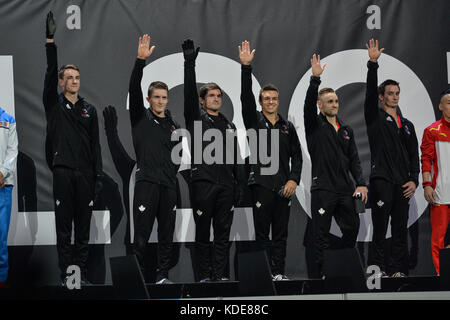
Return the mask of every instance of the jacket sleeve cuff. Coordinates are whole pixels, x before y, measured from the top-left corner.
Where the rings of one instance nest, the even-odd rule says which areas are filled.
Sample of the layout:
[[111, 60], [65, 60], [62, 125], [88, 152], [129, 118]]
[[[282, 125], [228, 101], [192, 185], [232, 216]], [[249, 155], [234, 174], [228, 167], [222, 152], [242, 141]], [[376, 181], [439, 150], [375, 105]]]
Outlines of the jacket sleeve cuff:
[[370, 69], [378, 69], [379, 65], [378, 62], [373, 62], [369, 60], [367, 63], [367, 67]]
[[320, 77], [315, 76], [311, 76], [310, 81], [310, 85], [315, 85], [313, 86], [317, 87], [319, 86], [321, 82]]
[[138, 58], [136, 58], [136, 60], [135, 65], [138, 66], [143, 67], [141, 68], [145, 67], [145, 64], [146, 60]]
[[292, 180], [296, 182], [298, 186], [300, 182], [300, 178], [296, 175], [291, 173], [289, 177], [288, 176], [288, 180]]
[[356, 186], [357, 187], [367, 187], [367, 183], [365, 181], [361, 181], [357, 183]]
[[413, 181], [415, 183], [416, 187], [417, 188], [419, 184], [417, 175], [416, 177], [411, 177], [411, 180], [409, 181]]
[[185, 60], [184, 64], [185, 68], [195, 68], [195, 60]]
[[6, 167], [0, 167], [0, 172], [3, 176], [5, 180], [9, 177], [10, 171], [5, 168]]

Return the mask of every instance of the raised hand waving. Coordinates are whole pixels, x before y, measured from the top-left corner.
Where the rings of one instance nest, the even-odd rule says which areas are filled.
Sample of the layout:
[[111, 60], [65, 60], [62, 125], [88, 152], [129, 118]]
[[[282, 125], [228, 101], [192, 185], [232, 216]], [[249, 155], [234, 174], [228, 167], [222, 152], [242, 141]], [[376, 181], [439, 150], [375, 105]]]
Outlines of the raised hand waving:
[[311, 60], [311, 64], [313, 76], [320, 77], [325, 68], [326, 64], [322, 65], [320, 63], [320, 55], [318, 55], [314, 54]]
[[150, 47], [151, 38], [150, 37], [148, 34], [145, 34], [141, 37], [139, 37], [138, 54], [138, 58], [141, 59], [146, 60], [153, 52], [155, 48], [155, 46], [154, 45]]
[[242, 65], [250, 65], [254, 57], [255, 51], [255, 49], [254, 48], [251, 52], [250, 49], [250, 45], [249, 41], [245, 40], [246, 41], [242, 42], [242, 46], [238, 46], [239, 52], [239, 57]]
[[366, 47], [368, 50], [369, 57], [371, 62], [377, 62], [377, 61], [381, 54], [384, 50], [384, 48], [383, 48], [379, 50], [378, 40], [371, 39], [369, 42], [369, 44], [366, 43]]

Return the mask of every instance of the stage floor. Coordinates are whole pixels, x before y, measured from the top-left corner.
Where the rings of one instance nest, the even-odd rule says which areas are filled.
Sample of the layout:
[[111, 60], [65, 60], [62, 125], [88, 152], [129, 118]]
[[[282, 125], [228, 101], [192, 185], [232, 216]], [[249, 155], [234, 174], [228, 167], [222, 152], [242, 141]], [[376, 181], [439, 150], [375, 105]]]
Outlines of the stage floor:
[[[439, 277], [435, 276], [427, 277], [381, 278], [381, 288], [365, 292], [348, 290], [337, 287], [324, 280], [300, 280], [274, 281], [276, 296], [261, 295], [244, 296], [240, 294], [238, 281], [199, 283], [178, 283], [162, 285], [146, 284], [146, 288], [150, 299], [199, 299], [218, 300], [239, 299], [302, 300], [388, 300], [397, 299], [402, 300], [406, 299], [435, 300], [450, 300], [450, 290], [444, 290]], [[0, 299], [63, 300], [105, 300], [126, 299], [110, 285], [92, 285], [83, 287], [79, 290], [69, 290], [63, 287], [53, 286], [26, 288], [0, 288]]]

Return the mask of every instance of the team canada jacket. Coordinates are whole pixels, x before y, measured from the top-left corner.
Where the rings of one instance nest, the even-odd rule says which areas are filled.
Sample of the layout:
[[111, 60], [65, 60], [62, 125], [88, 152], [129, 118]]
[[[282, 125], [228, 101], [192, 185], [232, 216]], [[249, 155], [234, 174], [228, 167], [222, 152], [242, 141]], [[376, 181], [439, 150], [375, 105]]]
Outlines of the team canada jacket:
[[158, 117], [149, 109], [145, 109], [141, 86], [141, 82], [145, 65], [145, 60], [137, 59], [132, 73], [129, 86], [130, 100], [130, 116], [132, 128], [132, 135], [137, 161], [136, 178], [136, 182], [144, 180], [150, 182], [161, 184], [167, 187], [176, 188], [176, 175], [179, 168], [179, 164], [171, 158], [172, 150], [178, 142], [178, 139], [171, 140], [172, 133], [177, 134], [176, 130], [180, 127], [173, 119], [169, 111], [165, 109], [165, 117]]
[[[241, 65], [241, 92], [242, 112], [244, 123], [247, 130], [252, 129], [256, 130], [257, 142], [260, 147], [261, 132], [266, 132], [267, 141], [263, 142], [267, 145], [267, 152], [271, 158], [278, 157], [279, 168], [275, 174], [271, 175], [267, 175], [261, 174], [261, 167], [266, 167], [273, 164], [262, 165], [258, 154], [257, 163], [250, 166], [249, 181], [249, 185], [256, 184], [277, 192], [283, 187], [288, 180], [292, 180], [299, 184], [301, 175], [302, 165], [302, 153], [299, 140], [294, 126], [290, 121], [283, 119], [279, 114], [279, 121], [274, 125], [265, 117], [263, 113], [256, 110], [256, 102], [252, 90], [252, 81], [251, 76], [252, 70], [251, 66]], [[278, 139], [275, 145], [278, 146], [278, 154], [272, 154], [271, 145], [271, 129], [278, 129]], [[291, 167], [288, 163], [291, 162]]]
[[[245, 185], [246, 181], [246, 177], [245, 168], [242, 160], [238, 159], [240, 155], [236, 134], [236, 126], [221, 113], [216, 117], [210, 115], [200, 107], [198, 94], [196, 85], [195, 66], [195, 62], [189, 62], [185, 61], [184, 86], [184, 114], [186, 126], [192, 137], [191, 146], [192, 165], [191, 168], [191, 182], [200, 181], [201, 180], [234, 188], [237, 185]], [[195, 151], [199, 146], [202, 154], [208, 146], [210, 142], [203, 140], [205, 132], [211, 129], [217, 129], [222, 133], [224, 150], [223, 155], [226, 156], [227, 154], [233, 158], [233, 163], [228, 163], [225, 158], [221, 163], [207, 163], [202, 159], [197, 159]], [[201, 137], [196, 136], [195, 123], [201, 126]], [[227, 143], [227, 134], [234, 136], [233, 140], [233, 144]]]
[[311, 192], [317, 190], [325, 190], [337, 193], [346, 194], [353, 194], [355, 188], [349, 174], [351, 172], [352, 176], [356, 183], [356, 186], [367, 186], [362, 174], [362, 170], [355, 142], [352, 128], [344, 124], [339, 118], [337, 120], [340, 126], [338, 132], [321, 113], [317, 114], [317, 108], [318, 88], [321, 82], [319, 77], [312, 76], [305, 100], [304, 111], [304, 120], [307, 144], [311, 158], [312, 166], [312, 177]]
[[364, 108], [364, 112], [371, 153], [371, 172], [370, 179], [381, 178], [396, 184], [402, 185], [409, 181], [414, 181], [417, 187], [420, 168], [419, 163], [418, 144], [414, 126], [410, 121], [400, 115], [401, 126], [398, 127], [395, 119], [383, 110], [378, 107], [378, 98], [377, 75], [378, 64], [370, 61], [367, 63], [368, 69], [366, 87], [367, 85]]
[[50, 167], [61, 166], [82, 171], [88, 174], [102, 175], [102, 164], [101, 151], [99, 141], [99, 130], [97, 113], [95, 107], [90, 104], [82, 97], [74, 104], [67, 100], [63, 94], [58, 95], [57, 91], [58, 81], [57, 58], [57, 49], [54, 43], [46, 43], [47, 67], [44, 84], [43, 101], [47, 122], [47, 128], [46, 151], [47, 161]]

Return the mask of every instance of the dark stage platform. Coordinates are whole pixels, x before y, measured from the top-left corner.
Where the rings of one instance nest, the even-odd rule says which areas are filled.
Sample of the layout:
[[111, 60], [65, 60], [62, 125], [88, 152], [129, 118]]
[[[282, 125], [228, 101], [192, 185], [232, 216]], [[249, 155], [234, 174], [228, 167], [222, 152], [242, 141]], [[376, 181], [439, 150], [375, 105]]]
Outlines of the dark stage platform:
[[[0, 300], [10, 299], [50, 300], [110, 300], [121, 299], [120, 294], [115, 291], [113, 285], [93, 285], [83, 287], [79, 290], [69, 290], [63, 287], [53, 286], [29, 288], [0, 288]], [[225, 282], [193, 283], [178, 283], [161, 285], [151, 284], [146, 284], [146, 286], [150, 299], [168, 299], [211, 298], [240, 298], [244, 296], [239, 292], [239, 281], [227, 281]], [[275, 298], [282, 298], [282, 296], [296, 296], [300, 299], [304, 296], [324, 295], [329, 294], [358, 293], [360, 290], [344, 290], [335, 286], [324, 280], [290, 280], [286, 281], [278, 281], [274, 282], [276, 292], [276, 296], [267, 296], [268, 299]], [[377, 293], [398, 292], [431, 292], [444, 291], [439, 277], [435, 276], [427, 277], [385, 278], [381, 279], [381, 288], [365, 292]], [[325, 295], [323, 299], [327, 299]]]

